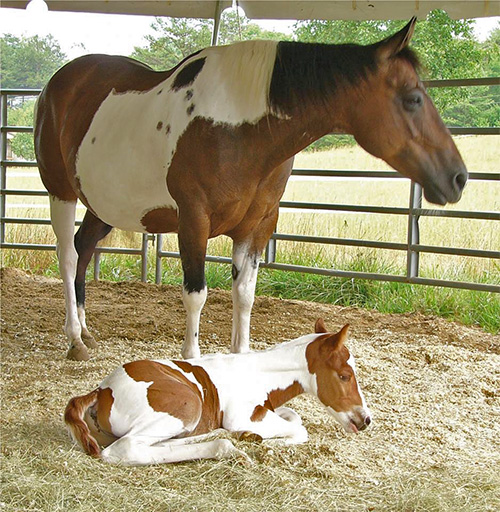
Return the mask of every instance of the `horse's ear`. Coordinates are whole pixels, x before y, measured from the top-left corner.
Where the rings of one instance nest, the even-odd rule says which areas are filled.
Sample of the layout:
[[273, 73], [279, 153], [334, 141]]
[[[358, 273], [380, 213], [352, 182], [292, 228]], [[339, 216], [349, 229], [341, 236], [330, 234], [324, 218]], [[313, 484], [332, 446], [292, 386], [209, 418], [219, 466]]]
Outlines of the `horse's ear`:
[[406, 26], [395, 34], [378, 43], [377, 56], [379, 60], [386, 60], [396, 55], [404, 49], [409, 43], [413, 35], [417, 19], [414, 15]]
[[328, 331], [327, 329], [324, 321], [323, 318], [319, 318], [316, 320], [315, 327], [315, 333], [327, 333]]
[[347, 333], [349, 328], [349, 324], [347, 324], [337, 333], [329, 336], [326, 341], [328, 346], [330, 350], [339, 350], [344, 344], [348, 337]]

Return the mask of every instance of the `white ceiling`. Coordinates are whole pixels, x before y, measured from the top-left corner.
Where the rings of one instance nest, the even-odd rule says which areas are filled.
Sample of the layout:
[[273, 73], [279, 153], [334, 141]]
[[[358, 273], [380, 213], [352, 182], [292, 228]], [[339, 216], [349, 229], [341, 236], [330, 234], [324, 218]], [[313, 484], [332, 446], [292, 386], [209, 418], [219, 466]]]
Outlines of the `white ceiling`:
[[[239, 0], [238, 5], [244, 10], [247, 17], [253, 19], [347, 19], [356, 20], [379, 19], [408, 19], [414, 15], [421, 19], [425, 18], [429, 11], [438, 8], [443, 9], [454, 19], [500, 16], [500, 2], [496, 0], [365, 0], [307, 0], [299, 1], [277, 0]], [[232, 6], [232, 0], [204, 0], [198, 1], [184, 0], [45, 0], [50, 11], [65, 11], [154, 15], [177, 17], [213, 18], [219, 5], [222, 9]], [[1, 7], [24, 9], [30, 0], [1, 0]]]

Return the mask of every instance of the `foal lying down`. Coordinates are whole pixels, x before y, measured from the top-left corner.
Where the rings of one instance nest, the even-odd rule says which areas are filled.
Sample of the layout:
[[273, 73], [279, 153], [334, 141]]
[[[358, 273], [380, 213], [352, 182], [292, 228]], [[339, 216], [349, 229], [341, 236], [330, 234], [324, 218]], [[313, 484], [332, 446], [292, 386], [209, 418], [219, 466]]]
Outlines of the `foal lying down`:
[[65, 421], [72, 436], [88, 455], [101, 458], [107, 462], [134, 465], [156, 464], [208, 458], [219, 458], [245, 454], [234, 447], [229, 439], [207, 439], [212, 431], [218, 428], [259, 439], [278, 439], [288, 444], [307, 442], [308, 435], [298, 414], [282, 405], [303, 392], [316, 396], [347, 432], [356, 433], [371, 424], [371, 416], [356, 380], [354, 358], [344, 345], [347, 335], [347, 324], [338, 334], [327, 333], [323, 320], [316, 321], [315, 333], [276, 346], [266, 351], [235, 354], [218, 354], [183, 361], [143, 360], [124, 364], [103, 380], [99, 387], [87, 395], [71, 399], [66, 408]]

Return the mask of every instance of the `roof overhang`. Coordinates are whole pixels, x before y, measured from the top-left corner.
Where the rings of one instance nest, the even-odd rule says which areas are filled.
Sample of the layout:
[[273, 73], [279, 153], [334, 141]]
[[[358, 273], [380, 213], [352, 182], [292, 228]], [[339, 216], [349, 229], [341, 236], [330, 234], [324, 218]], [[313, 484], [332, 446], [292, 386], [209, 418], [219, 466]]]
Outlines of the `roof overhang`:
[[[500, 3], [496, 0], [363, 0], [311, 0], [299, 1], [277, 0], [239, 0], [238, 4], [244, 11], [247, 17], [253, 19], [343, 19], [347, 20], [408, 19], [413, 16], [423, 19], [432, 9], [444, 9], [452, 19], [500, 16]], [[145, 15], [194, 18], [213, 18], [221, 11], [233, 4], [232, 0], [208, 0], [202, 1], [176, 0], [45, 0], [50, 11], [64, 11]], [[23, 9], [29, 4], [29, 0], [1, 0], [1, 7]]]

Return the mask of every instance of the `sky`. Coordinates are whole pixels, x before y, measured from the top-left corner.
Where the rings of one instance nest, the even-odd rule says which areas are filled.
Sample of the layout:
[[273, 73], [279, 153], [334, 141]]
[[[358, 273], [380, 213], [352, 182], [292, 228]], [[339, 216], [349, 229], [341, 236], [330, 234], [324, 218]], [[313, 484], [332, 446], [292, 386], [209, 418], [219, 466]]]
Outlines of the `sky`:
[[[155, 17], [147, 16], [117, 15], [85, 13], [50, 12], [35, 5], [27, 11], [19, 9], [0, 9], [0, 34], [10, 33], [17, 36], [31, 36], [35, 35], [46, 36], [50, 34], [60, 43], [62, 49], [70, 59], [88, 53], [131, 54], [135, 46], [145, 46], [146, 42], [143, 36], [154, 33], [150, 26]], [[498, 25], [500, 17], [493, 18], [478, 18], [476, 24], [476, 32], [480, 40], [484, 40], [490, 31]], [[252, 20], [264, 28], [277, 30], [283, 32], [289, 32], [294, 22], [289, 20]]]

